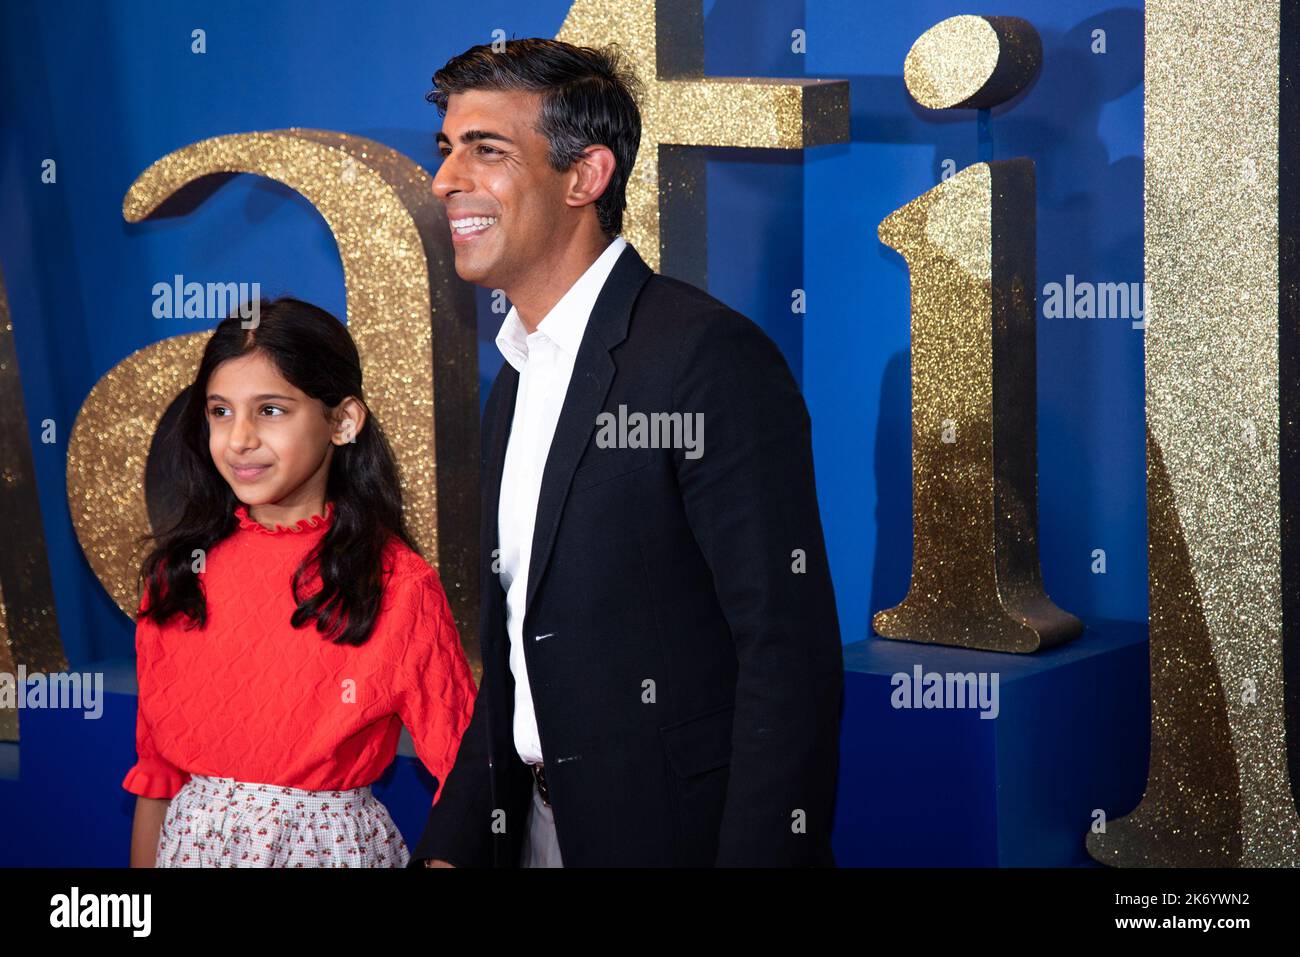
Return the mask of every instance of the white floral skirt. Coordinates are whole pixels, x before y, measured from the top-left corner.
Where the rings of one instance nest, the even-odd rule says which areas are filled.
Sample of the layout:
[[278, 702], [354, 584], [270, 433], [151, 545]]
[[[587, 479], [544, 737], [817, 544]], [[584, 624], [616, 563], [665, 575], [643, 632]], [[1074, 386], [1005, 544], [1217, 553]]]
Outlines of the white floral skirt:
[[172, 799], [159, 835], [156, 867], [405, 867], [410, 859], [408, 848], [383, 803], [373, 796], [369, 786], [339, 791], [314, 791], [276, 785], [241, 782], [230, 778], [193, 775]]

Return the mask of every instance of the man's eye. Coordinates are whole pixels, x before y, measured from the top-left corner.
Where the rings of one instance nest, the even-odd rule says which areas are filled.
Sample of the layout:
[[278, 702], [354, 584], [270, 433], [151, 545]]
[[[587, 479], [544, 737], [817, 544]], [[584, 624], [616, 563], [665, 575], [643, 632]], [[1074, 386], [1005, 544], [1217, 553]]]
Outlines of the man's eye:
[[481, 146], [477, 149], [482, 153], [500, 153], [501, 151], [497, 149], [493, 148], [489, 146]]

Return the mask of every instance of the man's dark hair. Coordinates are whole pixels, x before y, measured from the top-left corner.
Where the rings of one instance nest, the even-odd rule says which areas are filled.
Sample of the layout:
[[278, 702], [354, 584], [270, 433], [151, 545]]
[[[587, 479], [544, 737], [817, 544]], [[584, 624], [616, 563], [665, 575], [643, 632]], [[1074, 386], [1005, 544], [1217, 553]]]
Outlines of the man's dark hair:
[[541, 93], [538, 132], [549, 141], [548, 161], [557, 172], [567, 170], [593, 144], [605, 144], [614, 154], [615, 167], [605, 191], [595, 204], [600, 227], [609, 238], [621, 233], [627, 181], [636, 158], [641, 132], [641, 118], [637, 103], [642, 87], [616, 48], [596, 49], [543, 38], [507, 40], [499, 52], [487, 44], [477, 45], [451, 59], [433, 75], [434, 88], [426, 97], [445, 116], [450, 95], [471, 90], [518, 90]]

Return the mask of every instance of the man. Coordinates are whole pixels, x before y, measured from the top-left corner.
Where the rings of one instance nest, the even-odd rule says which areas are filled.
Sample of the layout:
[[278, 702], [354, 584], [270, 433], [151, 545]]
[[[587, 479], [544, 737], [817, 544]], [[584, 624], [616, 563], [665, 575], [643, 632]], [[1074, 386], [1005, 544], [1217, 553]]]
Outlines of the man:
[[781, 353], [756, 325], [695, 287], [654, 273], [620, 235], [627, 183], [641, 136], [635, 80], [612, 54], [539, 38], [473, 47], [436, 73], [431, 97], [444, 115], [434, 193], [445, 204], [461, 278], [504, 291], [513, 304], [496, 340], [506, 360], [487, 401], [483, 425], [481, 687], [454, 767], [412, 858], [412, 866], [603, 866], [834, 865], [830, 843], [843, 672], [839, 631], [815, 492], [807, 410]]

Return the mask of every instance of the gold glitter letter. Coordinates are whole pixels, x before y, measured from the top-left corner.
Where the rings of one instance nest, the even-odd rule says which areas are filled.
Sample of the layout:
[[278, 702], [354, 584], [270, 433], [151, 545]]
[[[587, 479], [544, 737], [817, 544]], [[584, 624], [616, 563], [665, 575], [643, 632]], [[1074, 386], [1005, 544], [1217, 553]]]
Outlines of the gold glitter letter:
[[[34, 467], [10, 317], [2, 272], [0, 272], [0, 407], [6, 411], [0, 419], [0, 528], [4, 529], [6, 544], [0, 551], [0, 672], [16, 676], [17, 665], [24, 664], [28, 673], [65, 671], [68, 666], [58, 629]], [[18, 712], [0, 708], [0, 741], [18, 741]]]
[[1018, 159], [971, 166], [891, 214], [880, 224], [879, 238], [904, 256], [912, 278], [911, 328], [914, 556], [910, 589], [902, 604], [873, 616], [874, 629], [884, 637], [1008, 652], [1030, 652], [1077, 637], [1082, 623], [1050, 602], [1042, 587], [1037, 541], [1035, 326], [1036, 314], [1034, 168], [1031, 160]]
[[705, 77], [702, 0], [575, 0], [556, 38], [574, 44], [590, 46], [617, 44], [646, 90], [641, 104], [642, 132], [638, 157], [627, 187], [624, 235], [651, 268], [707, 289], [705, 155], [692, 146], [723, 146], [793, 149], [849, 141], [849, 85], [843, 80]]
[[[362, 358], [368, 400], [389, 436], [401, 469], [407, 514], [417, 544], [438, 569], [472, 661], [477, 658], [477, 625], [478, 415], [473, 291], [455, 275], [444, 209], [432, 194], [430, 176], [400, 153], [361, 137], [317, 130], [291, 129], [222, 136], [192, 144], [155, 162], [131, 186], [122, 205], [128, 222], [188, 212], [234, 173], [250, 173], [274, 179], [301, 193], [324, 217], [338, 244], [347, 291], [347, 323]], [[191, 379], [208, 332], [166, 338], [128, 357], [95, 385], [78, 416], [69, 446], [68, 491], [74, 526], [92, 567], [124, 613], [135, 615], [134, 582], [143, 555], [133, 542], [151, 522], [145, 494], [145, 465], [155, 431], [170, 402]]]
[[1280, 0], [1147, 0], [1145, 59], [1145, 268], [1150, 291], [1146, 336], [1147, 467], [1150, 599], [1151, 739], [1148, 784], [1138, 808], [1086, 837], [1090, 855], [1107, 864], [1126, 866], [1299, 866], [1300, 820], [1297, 813], [1297, 619], [1300, 608], [1300, 529], [1296, 525], [1300, 472], [1300, 294], [1297, 279], [1297, 80], [1300, 9]]
[[1041, 64], [1042, 49], [1040, 37], [1029, 22], [1015, 17], [960, 15], [943, 20], [918, 37], [904, 61], [904, 80], [909, 93], [918, 103], [931, 109], [964, 108], [991, 108], [1010, 99], [1029, 83]]

